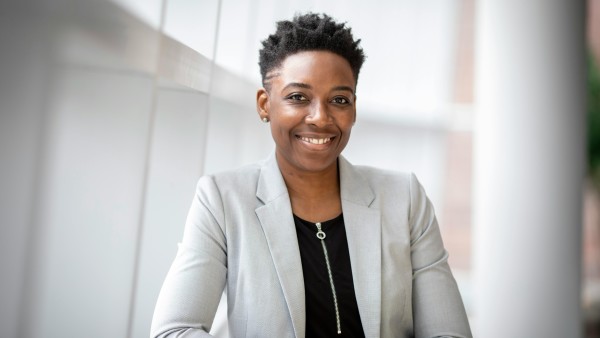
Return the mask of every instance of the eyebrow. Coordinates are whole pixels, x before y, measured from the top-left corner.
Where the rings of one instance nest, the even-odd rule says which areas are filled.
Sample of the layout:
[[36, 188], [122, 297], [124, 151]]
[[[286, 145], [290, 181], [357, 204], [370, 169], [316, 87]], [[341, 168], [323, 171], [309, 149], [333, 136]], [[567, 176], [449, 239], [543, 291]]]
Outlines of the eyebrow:
[[[312, 89], [312, 86], [309, 85], [304, 83], [296, 82], [292, 82], [288, 84], [282, 89], [282, 92], [289, 88], [294, 87], [309, 89]], [[352, 87], [348, 86], [337, 86], [331, 89], [331, 91], [347, 91], [355, 95], [354, 90]]]
[[354, 89], [352, 87], [346, 86], [337, 86], [333, 88], [332, 91], [348, 91], [355, 95]]

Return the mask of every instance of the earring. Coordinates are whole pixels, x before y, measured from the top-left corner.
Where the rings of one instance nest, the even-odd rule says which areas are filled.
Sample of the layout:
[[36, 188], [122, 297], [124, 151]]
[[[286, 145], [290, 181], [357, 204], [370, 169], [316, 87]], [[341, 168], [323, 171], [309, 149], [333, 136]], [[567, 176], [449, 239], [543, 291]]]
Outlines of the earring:
[[262, 118], [262, 122], [267, 123], [269, 122], [269, 119], [267, 117], [263, 117], [265, 118]]

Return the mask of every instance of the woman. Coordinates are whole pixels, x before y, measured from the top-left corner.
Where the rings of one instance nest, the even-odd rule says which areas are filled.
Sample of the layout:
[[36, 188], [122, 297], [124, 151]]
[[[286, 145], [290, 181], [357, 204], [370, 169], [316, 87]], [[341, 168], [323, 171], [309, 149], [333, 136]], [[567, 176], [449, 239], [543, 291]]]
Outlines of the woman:
[[182, 243], [159, 296], [152, 325], [152, 337], [202, 337], [208, 335], [223, 289], [227, 292], [229, 329], [232, 337], [470, 337], [471, 333], [458, 289], [450, 271], [432, 206], [414, 175], [388, 172], [368, 167], [353, 166], [340, 155], [347, 143], [356, 118], [356, 83], [365, 55], [348, 28], [325, 15], [307, 14], [278, 24], [276, 33], [263, 42], [259, 58], [264, 87], [257, 91], [257, 110], [262, 121], [269, 124], [276, 147], [273, 155], [263, 162], [233, 171], [200, 178], [188, 218]]

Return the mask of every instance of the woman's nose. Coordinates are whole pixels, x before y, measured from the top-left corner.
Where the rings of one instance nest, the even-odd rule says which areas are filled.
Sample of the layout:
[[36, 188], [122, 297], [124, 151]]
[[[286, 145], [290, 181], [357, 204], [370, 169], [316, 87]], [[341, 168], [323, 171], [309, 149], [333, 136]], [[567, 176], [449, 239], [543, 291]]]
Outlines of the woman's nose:
[[324, 103], [316, 102], [312, 108], [309, 115], [306, 117], [306, 121], [308, 124], [312, 124], [318, 127], [324, 127], [332, 122], [332, 118], [328, 109], [327, 104], [322, 104]]

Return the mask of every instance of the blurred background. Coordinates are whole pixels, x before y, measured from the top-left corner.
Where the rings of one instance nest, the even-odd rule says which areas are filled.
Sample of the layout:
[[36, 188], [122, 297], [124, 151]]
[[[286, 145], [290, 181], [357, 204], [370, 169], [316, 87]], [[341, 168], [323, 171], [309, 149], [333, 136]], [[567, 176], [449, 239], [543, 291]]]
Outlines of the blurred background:
[[[358, 119], [344, 154], [351, 162], [417, 173], [436, 209], [445, 243], [476, 337], [600, 337], [600, 22], [600, 1], [486, 0], [367, 1], [315, 0], [25, 0], [0, 3], [0, 337], [148, 337], [155, 301], [183, 232], [183, 227], [198, 177], [259, 160], [273, 151], [272, 138], [253, 107], [259, 83], [258, 56], [261, 41], [275, 30], [275, 21], [308, 11], [325, 12], [351, 26], [368, 56], [357, 87]], [[226, 338], [227, 327], [215, 326], [212, 333]]]

